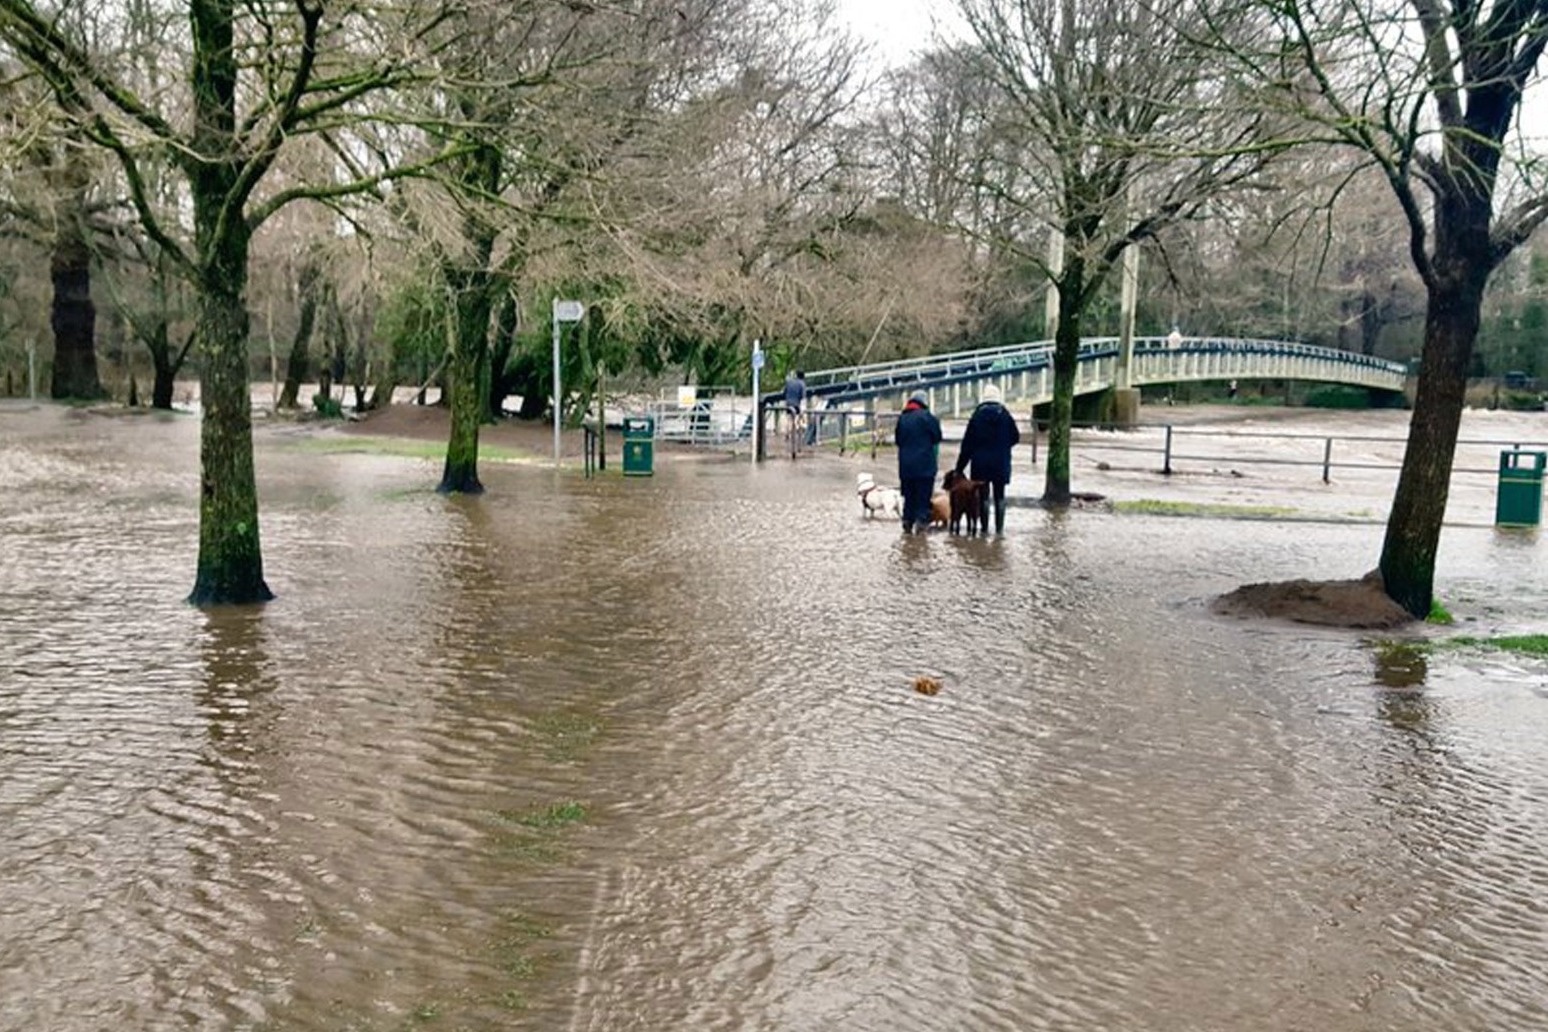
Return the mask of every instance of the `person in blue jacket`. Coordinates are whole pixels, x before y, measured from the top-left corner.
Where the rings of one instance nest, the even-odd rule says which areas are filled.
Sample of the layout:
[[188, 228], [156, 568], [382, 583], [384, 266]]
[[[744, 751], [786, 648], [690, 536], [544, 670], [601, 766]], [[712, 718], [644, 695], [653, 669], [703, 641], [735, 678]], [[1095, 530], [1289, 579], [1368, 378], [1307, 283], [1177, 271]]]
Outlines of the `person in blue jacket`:
[[938, 448], [942, 440], [940, 421], [929, 411], [927, 394], [920, 389], [912, 394], [899, 417], [895, 433], [897, 449], [900, 489], [903, 496], [902, 524], [905, 532], [928, 530], [931, 514], [931, 501], [937, 470]]
[[1012, 449], [1020, 440], [1020, 433], [1014, 417], [1001, 402], [1001, 393], [995, 385], [989, 383], [981, 390], [979, 403], [970, 417], [954, 468], [960, 474], [971, 464], [969, 475], [973, 480], [989, 483], [992, 489], [984, 497], [980, 526], [988, 528], [988, 494], [993, 496], [996, 534], [1003, 533], [1005, 510], [1005, 491], [1011, 476]]

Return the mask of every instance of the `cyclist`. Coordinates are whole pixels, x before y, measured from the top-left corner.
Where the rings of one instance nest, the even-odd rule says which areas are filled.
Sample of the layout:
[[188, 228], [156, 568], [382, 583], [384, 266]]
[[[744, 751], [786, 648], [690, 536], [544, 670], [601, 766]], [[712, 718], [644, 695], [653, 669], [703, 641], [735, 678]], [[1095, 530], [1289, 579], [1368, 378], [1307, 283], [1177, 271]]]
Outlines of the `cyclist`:
[[784, 400], [787, 413], [793, 418], [797, 417], [801, 414], [806, 393], [806, 384], [804, 378], [804, 372], [800, 369], [796, 369], [786, 378], [784, 386]]

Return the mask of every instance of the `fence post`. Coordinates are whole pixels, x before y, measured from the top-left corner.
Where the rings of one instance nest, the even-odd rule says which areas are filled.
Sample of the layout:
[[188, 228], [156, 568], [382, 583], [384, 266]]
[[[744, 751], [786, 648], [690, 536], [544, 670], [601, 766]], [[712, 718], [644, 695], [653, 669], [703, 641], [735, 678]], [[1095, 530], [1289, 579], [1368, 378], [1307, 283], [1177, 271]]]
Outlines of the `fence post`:
[[1165, 424], [1165, 437], [1163, 466], [1162, 475], [1171, 475], [1173, 471], [1171, 464], [1171, 460], [1173, 429], [1172, 424]]
[[1333, 437], [1328, 437], [1325, 442], [1325, 446], [1323, 464], [1323, 480], [1324, 484], [1330, 484], [1330, 466], [1331, 452], [1333, 444]]

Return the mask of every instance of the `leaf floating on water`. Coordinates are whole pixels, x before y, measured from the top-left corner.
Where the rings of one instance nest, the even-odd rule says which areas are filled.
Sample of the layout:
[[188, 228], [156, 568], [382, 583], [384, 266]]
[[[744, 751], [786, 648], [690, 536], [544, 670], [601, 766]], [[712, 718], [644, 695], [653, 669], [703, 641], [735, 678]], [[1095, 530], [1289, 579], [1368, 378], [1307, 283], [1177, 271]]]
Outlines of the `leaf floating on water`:
[[915, 677], [913, 684], [914, 690], [920, 694], [932, 696], [938, 694], [942, 687], [942, 683], [939, 679], [925, 675]]

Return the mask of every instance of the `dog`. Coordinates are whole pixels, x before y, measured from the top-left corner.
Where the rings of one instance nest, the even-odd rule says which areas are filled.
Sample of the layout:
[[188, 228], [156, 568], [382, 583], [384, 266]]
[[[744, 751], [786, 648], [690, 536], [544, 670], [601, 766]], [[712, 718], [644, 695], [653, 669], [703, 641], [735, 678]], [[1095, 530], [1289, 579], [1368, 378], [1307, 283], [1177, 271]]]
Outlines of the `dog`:
[[870, 517], [879, 514], [902, 518], [902, 496], [898, 489], [877, 485], [869, 472], [860, 472], [857, 478], [857, 491], [864, 515]]
[[943, 476], [942, 484], [949, 501], [949, 532], [954, 535], [961, 533], [965, 515], [967, 535], [987, 533], [986, 508], [988, 483], [974, 480], [954, 469], [950, 469]]
[[931, 513], [930, 524], [931, 528], [948, 528], [950, 517], [950, 501], [948, 493], [943, 491], [936, 491], [931, 498]]

